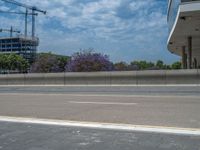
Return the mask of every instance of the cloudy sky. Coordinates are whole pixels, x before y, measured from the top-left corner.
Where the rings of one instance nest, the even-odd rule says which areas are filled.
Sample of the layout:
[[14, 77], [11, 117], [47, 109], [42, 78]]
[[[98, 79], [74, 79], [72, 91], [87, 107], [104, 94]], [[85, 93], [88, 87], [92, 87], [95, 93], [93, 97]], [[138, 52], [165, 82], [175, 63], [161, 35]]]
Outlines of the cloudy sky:
[[[34, 5], [48, 12], [46, 16], [40, 14], [37, 18], [37, 34], [40, 38], [40, 42], [39, 51], [44, 51], [46, 52], [51, 51], [55, 53], [69, 55], [82, 49], [94, 48], [96, 52], [100, 52], [109, 55], [112, 61], [124, 61], [129, 62], [135, 60], [142, 60], [155, 61], [159, 59], [163, 60], [167, 63], [171, 63], [179, 59], [179, 58], [171, 54], [166, 48], [166, 44], [168, 33], [166, 18], [167, 4], [167, 0], [17, 0], [20, 2], [26, 3], [29, 5]], [[0, 14], [0, 28], [7, 28], [12, 25], [15, 29], [24, 30], [24, 16]], [[15, 7], [9, 4], [6, 4], [0, 0], [0, 10], [9, 11], [24, 11], [24, 9]], [[29, 31], [31, 29], [30, 22], [29, 24]]]

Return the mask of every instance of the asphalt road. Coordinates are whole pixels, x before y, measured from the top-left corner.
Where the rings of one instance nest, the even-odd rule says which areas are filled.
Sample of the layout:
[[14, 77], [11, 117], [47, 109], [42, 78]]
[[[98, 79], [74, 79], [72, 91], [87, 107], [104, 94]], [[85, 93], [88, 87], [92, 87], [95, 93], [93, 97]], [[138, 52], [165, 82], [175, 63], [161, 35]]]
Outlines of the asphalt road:
[[183, 87], [179, 86], [165, 87], [160, 86], [156, 87], [70, 87], [30, 87], [0, 87], [0, 116], [26, 117], [35, 118], [41, 118], [54, 119], [78, 121], [97, 122], [114, 123], [118, 123], [140, 125], [162, 126], [169, 127], [200, 128], [200, 99], [199, 95], [200, 91], [198, 86], [187, 86]]
[[[62, 150], [66, 149], [73, 150], [108, 150], [170, 150], [200, 150], [200, 136], [199, 132], [200, 126], [200, 87], [198, 86], [117, 86], [71, 86], [0, 86], [0, 150]], [[88, 123], [85, 127], [83, 121], [90, 122], [96, 122], [97, 125], [103, 123], [122, 124], [153, 126], [152, 130], [147, 128], [148, 132], [144, 131], [142, 126], [142, 130], [120, 130], [119, 126], [108, 128], [91, 128]], [[59, 125], [59, 120], [76, 121], [81, 126], [67, 126], [47, 124], [43, 125], [40, 121], [35, 125], [24, 118], [33, 118], [54, 119]], [[182, 134], [181, 128], [186, 128], [187, 133], [198, 132], [198, 135], [188, 134]], [[15, 117], [14, 122], [10, 121], [4, 121], [9, 117]], [[166, 127], [174, 127], [172, 132], [162, 132], [172, 128]], [[19, 117], [23, 117], [25, 121], [18, 121]], [[123, 129], [125, 125], [120, 125]], [[108, 127], [108, 125], [103, 126]]]
[[67, 150], [129, 150], [200, 150], [200, 136], [173, 135], [167, 134], [149, 133], [124, 131], [114, 130], [93, 129], [72, 127], [52, 126], [48, 125], [43, 125], [16, 123], [0, 122], [0, 149], [5, 150]]
[[200, 96], [200, 86], [194, 85], [188, 86], [190, 85], [184, 86], [180, 86], [182, 85], [176, 86], [177, 85], [169, 86], [171, 85], [165, 86], [160, 85], [156, 86], [1, 86], [0, 84], [0, 93], [42, 93], [49, 94], [47, 93], [53, 94], [51, 93], [58, 94], [102, 94], [129, 95], [148, 95], [146, 96], [153, 95], [173, 95], [194, 96]]

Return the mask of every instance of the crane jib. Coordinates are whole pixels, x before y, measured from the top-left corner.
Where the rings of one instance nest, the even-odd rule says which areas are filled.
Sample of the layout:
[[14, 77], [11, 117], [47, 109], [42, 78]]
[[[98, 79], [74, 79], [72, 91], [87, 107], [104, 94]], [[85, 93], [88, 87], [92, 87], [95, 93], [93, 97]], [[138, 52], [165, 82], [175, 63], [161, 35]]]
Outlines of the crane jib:
[[47, 12], [43, 10], [36, 8], [38, 7], [33, 6], [29, 6], [25, 4], [17, 2], [18, 1], [12, 0], [0, 0], [2, 1], [16, 5], [22, 7], [32, 10], [43, 13], [44, 14], [48, 13]]
[[[35, 12], [39, 12], [44, 14], [48, 13], [46, 11], [36, 8], [38, 7], [33, 6], [29, 6], [25, 4], [18, 2], [14, 0], [1, 0], [1, 1], [15, 5], [16, 5], [20, 7], [24, 7], [26, 10], [26, 12], [25, 13], [21, 12], [23, 13], [19, 12], [8, 12], [6, 13], [21, 14], [25, 15], [25, 38], [27, 35], [27, 19], [28, 15], [32, 15], [32, 36], [34, 39], [35, 35], [35, 16], [36, 16], [39, 14]], [[33, 11], [30, 13], [27, 11], [29, 10]], [[3, 13], [5, 12], [1, 11], [0, 12], [4, 12]]]
[[[26, 15], [26, 13], [22, 12], [18, 12], [6, 11], [0, 10], [0, 13], [8, 13], [13, 14]], [[38, 16], [38, 13], [27, 13], [27, 15], [33, 15]]]

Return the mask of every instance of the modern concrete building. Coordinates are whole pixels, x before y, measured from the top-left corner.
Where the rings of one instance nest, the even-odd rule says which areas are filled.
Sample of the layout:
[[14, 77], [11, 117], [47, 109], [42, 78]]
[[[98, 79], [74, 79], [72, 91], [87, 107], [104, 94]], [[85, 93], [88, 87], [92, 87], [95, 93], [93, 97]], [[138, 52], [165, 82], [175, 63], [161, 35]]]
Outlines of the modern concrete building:
[[31, 63], [34, 61], [36, 55], [37, 47], [39, 44], [39, 39], [37, 38], [18, 36], [14, 37], [5, 37], [1, 38], [0, 36], [0, 53], [7, 54], [13, 53], [18, 54], [20, 55]]
[[182, 57], [182, 64], [184, 69], [200, 68], [200, 0], [169, 0], [168, 9], [168, 21], [169, 29], [168, 48], [171, 52]]

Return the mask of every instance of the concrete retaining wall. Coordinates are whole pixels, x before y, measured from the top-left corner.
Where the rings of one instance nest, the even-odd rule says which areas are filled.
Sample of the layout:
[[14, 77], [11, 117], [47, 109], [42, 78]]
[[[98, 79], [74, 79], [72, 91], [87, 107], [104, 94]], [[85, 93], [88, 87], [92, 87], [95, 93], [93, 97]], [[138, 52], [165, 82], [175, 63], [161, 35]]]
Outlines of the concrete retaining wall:
[[200, 83], [200, 70], [150, 70], [148, 71], [138, 71], [116, 72], [104, 72], [82, 73], [60, 73], [38, 74], [20, 74], [4, 75], [0, 75], [0, 85], [153, 85], [153, 84], [157, 85], [161, 84], [163, 85], [178, 84], [195, 84], [199, 85]]

